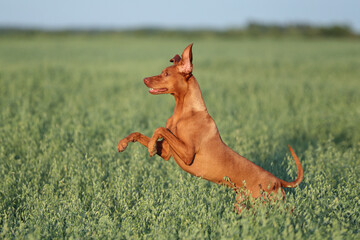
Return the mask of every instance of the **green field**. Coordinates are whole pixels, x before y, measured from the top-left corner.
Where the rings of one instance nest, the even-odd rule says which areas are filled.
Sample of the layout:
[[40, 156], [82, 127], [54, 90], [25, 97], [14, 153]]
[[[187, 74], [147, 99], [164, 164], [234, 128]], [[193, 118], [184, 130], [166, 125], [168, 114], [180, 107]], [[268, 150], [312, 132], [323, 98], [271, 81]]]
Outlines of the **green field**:
[[[305, 39], [230, 39], [215, 37], [162, 38], [158, 36], [94, 35], [56, 36], [41, 35], [25, 37], [0, 36], [0, 239], [50, 239], [54, 238], [151, 239], [360, 239], [360, 42], [356, 40]], [[237, 152], [284, 180], [294, 180], [298, 172], [286, 145], [291, 144], [304, 166], [304, 179], [299, 188], [286, 190], [286, 201], [257, 206], [243, 211], [239, 216], [234, 211], [235, 196], [233, 190], [192, 176], [181, 170], [172, 159], [166, 162], [157, 156], [150, 159], [146, 148], [137, 143], [130, 145], [124, 153], [116, 153], [116, 146], [120, 139], [135, 131], [151, 136], [155, 128], [165, 125], [166, 120], [172, 113], [174, 102], [172, 95], [152, 96], [143, 83], [143, 78], [159, 74], [176, 53], [180, 53], [190, 42], [194, 42], [194, 74], [200, 84], [209, 112], [217, 124], [223, 140]]]

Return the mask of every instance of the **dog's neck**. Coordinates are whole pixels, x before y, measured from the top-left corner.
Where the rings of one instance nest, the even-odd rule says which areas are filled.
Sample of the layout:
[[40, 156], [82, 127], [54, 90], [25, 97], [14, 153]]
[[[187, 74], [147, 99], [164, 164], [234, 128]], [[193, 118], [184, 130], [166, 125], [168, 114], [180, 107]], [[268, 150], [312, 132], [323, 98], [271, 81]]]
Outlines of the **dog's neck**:
[[201, 91], [198, 83], [194, 76], [192, 76], [187, 80], [188, 82], [188, 87], [186, 92], [181, 94], [174, 94], [175, 102], [174, 115], [176, 116], [180, 116], [190, 112], [205, 111], [207, 111], [205, 103], [203, 99]]

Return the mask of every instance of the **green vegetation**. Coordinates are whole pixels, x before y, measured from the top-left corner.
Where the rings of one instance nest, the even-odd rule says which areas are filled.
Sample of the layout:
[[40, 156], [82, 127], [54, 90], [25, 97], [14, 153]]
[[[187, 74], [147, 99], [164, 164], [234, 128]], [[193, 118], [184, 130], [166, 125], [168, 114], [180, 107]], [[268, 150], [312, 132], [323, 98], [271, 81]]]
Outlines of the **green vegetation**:
[[[0, 42], [0, 239], [99, 238], [208, 239], [360, 239], [360, 53], [359, 42], [354, 40], [238, 39], [220, 37], [204, 38], [181, 37], [168, 39], [160, 36], [98, 35], [53, 36], [39, 35], [24, 37], [2, 35]], [[166, 162], [158, 157], [150, 158], [146, 149], [139, 144], [132, 144], [121, 154], [116, 152], [117, 141], [136, 130], [150, 136], [155, 128], [162, 126], [171, 114], [174, 102], [172, 96], [154, 96], [148, 94], [142, 78], [160, 73], [174, 55], [181, 52], [190, 42], [194, 42], [194, 74], [199, 82], [209, 111], [217, 124], [223, 139], [231, 148], [284, 180], [292, 180], [297, 176], [296, 166], [287, 148], [288, 143], [292, 146], [303, 164], [305, 177], [299, 188], [286, 190], [286, 201], [257, 206], [238, 215], [233, 211], [235, 196], [232, 190], [189, 175], [180, 169], [172, 159]]]

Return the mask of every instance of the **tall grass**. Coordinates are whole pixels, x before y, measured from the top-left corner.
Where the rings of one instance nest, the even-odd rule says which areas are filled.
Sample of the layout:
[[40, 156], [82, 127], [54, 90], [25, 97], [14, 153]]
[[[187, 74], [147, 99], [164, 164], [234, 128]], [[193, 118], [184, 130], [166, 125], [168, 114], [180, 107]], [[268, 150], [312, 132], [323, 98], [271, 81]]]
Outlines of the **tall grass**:
[[[360, 238], [360, 128], [360, 50], [358, 41], [340, 40], [242, 40], [218, 38], [178, 39], [120, 37], [99, 35], [91, 37], [76, 36], [57, 37], [0, 37], [0, 238], [93, 238], [208, 239], [317, 239], [321, 238], [340, 239]], [[232, 210], [236, 199], [232, 190], [192, 176], [182, 171], [173, 160], [166, 162], [158, 157], [150, 158], [145, 148], [139, 144], [130, 145], [124, 153], [116, 153], [117, 142], [131, 132], [138, 131], [150, 136], [155, 128], [165, 125], [166, 120], [172, 113], [174, 102], [172, 96], [151, 96], [143, 84], [144, 77], [158, 74], [175, 54], [180, 53], [189, 42], [194, 42], [194, 73], [200, 84], [209, 112], [215, 120], [224, 141], [233, 149], [282, 179], [292, 180], [297, 176], [296, 166], [287, 149], [287, 143], [293, 147], [303, 164], [305, 177], [299, 188], [286, 190], [287, 196], [285, 201], [245, 210], [239, 216]]]

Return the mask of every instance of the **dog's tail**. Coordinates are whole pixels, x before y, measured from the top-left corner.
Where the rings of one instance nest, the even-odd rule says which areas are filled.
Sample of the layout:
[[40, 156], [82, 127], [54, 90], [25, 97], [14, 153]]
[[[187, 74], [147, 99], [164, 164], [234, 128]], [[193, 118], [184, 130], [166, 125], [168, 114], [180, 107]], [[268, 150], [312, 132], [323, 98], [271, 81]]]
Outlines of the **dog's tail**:
[[294, 151], [291, 147], [292, 146], [288, 146], [293, 157], [297, 166], [298, 171], [298, 175], [295, 181], [291, 182], [287, 182], [283, 180], [280, 179], [281, 185], [282, 187], [287, 188], [292, 188], [296, 187], [300, 184], [303, 179], [303, 169], [301, 164], [297, 156]]

